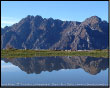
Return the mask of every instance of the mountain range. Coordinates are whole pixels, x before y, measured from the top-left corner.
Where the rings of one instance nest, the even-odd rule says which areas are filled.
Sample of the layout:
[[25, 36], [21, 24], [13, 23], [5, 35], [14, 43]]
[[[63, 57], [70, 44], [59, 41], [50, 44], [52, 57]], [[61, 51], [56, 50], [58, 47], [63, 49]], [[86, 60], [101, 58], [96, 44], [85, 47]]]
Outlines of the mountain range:
[[73, 21], [63, 21], [58, 19], [48, 18], [43, 18], [40, 16], [39, 15], [35, 16], [28, 15], [26, 18], [24, 18], [17, 23], [12, 25], [13, 26], [7, 26], [3, 28], [1, 28], [1, 47], [2, 49], [6, 49], [8, 46], [12, 46], [13, 48], [20, 49], [39, 49], [62, 50], [87, 50], [100, 49], [104, 49], [108, 48], [108, 27], [108, 22], [106, 21], [100, 20], [102, 19], [97, 16], [93, 16], [84, 20], [83, 22]]

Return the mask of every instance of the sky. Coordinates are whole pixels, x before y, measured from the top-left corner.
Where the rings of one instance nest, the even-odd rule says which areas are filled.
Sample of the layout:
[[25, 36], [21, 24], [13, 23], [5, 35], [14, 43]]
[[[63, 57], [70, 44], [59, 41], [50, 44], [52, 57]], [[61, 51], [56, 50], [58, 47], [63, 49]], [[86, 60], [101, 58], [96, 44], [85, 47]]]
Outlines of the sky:
[[26, 17], [28, 15], [32, 15], [34, 16], [39, 15], [43, 17], [44, 18], [48, 18], [53, 17], [51, 18], [57, 19], [69, 21], [77, 21], [81, 22], [85, 20], [85, 19], [90, 17], [93, 16], [97, 16], [101, 18], [103, 20], [109, 21], [108, 20], [108, 1], [1, 1], [1, 27], [9, 26], [20, 21], [21, 19]]

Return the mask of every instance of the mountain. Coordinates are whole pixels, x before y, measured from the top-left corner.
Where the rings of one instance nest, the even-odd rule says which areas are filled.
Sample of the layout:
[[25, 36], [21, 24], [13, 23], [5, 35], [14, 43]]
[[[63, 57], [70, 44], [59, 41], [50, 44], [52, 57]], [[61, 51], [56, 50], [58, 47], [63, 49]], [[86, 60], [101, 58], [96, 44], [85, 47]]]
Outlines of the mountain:
[[54, 49], [63, 50], [67, 49], [78, 50], [83, 50], [100, 49], [104, 49], [108, 48], [108, 24], [106, 21], [102, 21], [101, 18], [97, 17], [98, 16], [93, 16], [89, 18], [82, 22], [72, 21], [62, 21], [58, 19], [49, 18], [47, 19], [42, 17], [38, 15], [34, 17], [29, 15], [25, 18], [24, 18], [19, 22], [11, 26], [7, 26], [1, 29], [1, 45], [2, 49], [8, 48], [6, 47], [9, 46], [13, 46], [14, 48], [21, 49]]
[[30, 74], [34, 73], [39, 74], [43, 71], [48, 71], [50, 72], [54, 70], [59, 71], [57, 70], [66, 69], [76, 69], [81, 68], [85, 71], [91, 74], [91, 75], [95, 75], [101, 72], [101, 70], [105, 70], [107, 69], [109, 65], [108, 64], [109, 60], [108, 62], [108, 58], [97, 58], [85, 56], [58, 56], [54, 57], [41, 57], [25, 58], [15, 58], [11, 59], [3, 58], [1, 59], [7, 63], [9, 62], [16, 66], [18, 66], [21, 70], [27, 72], [25, 73]]

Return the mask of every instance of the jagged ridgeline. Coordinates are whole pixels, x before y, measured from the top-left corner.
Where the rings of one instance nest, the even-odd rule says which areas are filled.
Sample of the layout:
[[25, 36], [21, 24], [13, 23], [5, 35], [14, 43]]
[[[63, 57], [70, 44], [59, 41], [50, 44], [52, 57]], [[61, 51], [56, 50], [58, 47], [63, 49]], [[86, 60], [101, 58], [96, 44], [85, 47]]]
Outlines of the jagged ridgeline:
[[1, 46], [3, 50], [9, 46], [12, 46], [13, 48], [22, 49], [48, 49], [52, 50], [56, 49], [61, 50], [69, 49], [74, 50], [82, 50], [87, 49], [85, 50], [100, 49], [104, 49], [108, 48], [108, 24], [106, 21], [102, 21], [101, 18], [97, 17], [98, 16], [93, 16], [89, 18], [82, 22], [72, 21], [62, 21], [58, 19], [48, 18], [43, 18], [40, 16], [30, 16], [30, 15], [25, 18], [24, 18], [19, 22], [11, 26], [7, 26], [3, 28], [1, 28]]

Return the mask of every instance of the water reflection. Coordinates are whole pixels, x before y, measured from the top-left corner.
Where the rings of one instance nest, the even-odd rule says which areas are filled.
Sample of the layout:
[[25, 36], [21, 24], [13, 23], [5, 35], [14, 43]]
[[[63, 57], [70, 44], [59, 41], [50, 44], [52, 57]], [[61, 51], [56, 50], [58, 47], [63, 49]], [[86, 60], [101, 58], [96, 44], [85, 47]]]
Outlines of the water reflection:
[[28, 74], [34, 73], [39, 74], [43, 71], [48, 71], [50, 72], [54, 70], [59, 71], [57, 70], [66, 69], [76, 69], [81, 68], [85, 70], [85, 72], [87, 72], [93, 75], [99, 74], [98, 73], [102, 70], [106, 70], [108, 67], [108, 58], [97, 58], [85, 56], [57, 56], [55, 57], [40, 57], [26, 58], [22, 58], [12, 59], [2, 58], [2, 60], [6, 62], [10, 62], [14, 65], [18, 66], [21, 70], [26, 72]]

